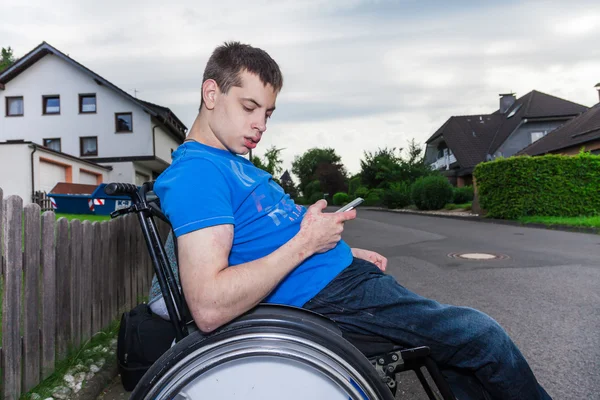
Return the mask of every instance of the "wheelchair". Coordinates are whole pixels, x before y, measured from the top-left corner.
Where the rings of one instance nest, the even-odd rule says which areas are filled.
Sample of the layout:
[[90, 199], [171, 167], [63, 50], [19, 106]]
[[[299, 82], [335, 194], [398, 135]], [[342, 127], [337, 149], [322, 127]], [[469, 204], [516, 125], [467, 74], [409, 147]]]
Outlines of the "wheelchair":
[[[112, 219], [131, 212], [137, 215], [169, 316], [175, 328], [176, 337], [174, 345], [156, 361], [144, 375], [131, 394], [131, 399], [225, 399], [236, 398], [270, 400], [285, 398], [289, 400], [312, 399], [393, 400], [397, 389], [396, 373], [413, 370], [429, 399], [455, 400], [455, 396], [430, 354], [429, 347], [404, 348], [379, 337], [343, 332], [334, 322], [323, 316], [305, 309], [283, 305], [261, 304], [211, 333], [205, 335], [194, 324], [182, 290], [178, 286], [159, 233], [155, 217], [172, 226], [161, 210], [158, 198], [152, 195], [154, 182], [146, 182], [138, 189], [134, 184], [112, 183], [105, 187], [106, 195], [128, 195], [132, 201], [131, 206], [111, 212]], [[427, 371], [434, 385], [424, 376], [423, 369]]]

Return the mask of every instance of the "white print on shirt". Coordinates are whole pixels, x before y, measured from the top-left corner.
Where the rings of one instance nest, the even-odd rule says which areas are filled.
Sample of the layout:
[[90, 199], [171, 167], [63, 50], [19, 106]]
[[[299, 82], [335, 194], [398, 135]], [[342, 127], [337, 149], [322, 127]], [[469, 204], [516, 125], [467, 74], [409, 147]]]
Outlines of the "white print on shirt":
[[238, 178], [241, 182], [243, 184], [247, 187], [250, 187], [255, 181], [247, 175], [245, 173], [243, 169], [243, 165], [232, 160], [230, 160], [231, 166], [233, 171]]

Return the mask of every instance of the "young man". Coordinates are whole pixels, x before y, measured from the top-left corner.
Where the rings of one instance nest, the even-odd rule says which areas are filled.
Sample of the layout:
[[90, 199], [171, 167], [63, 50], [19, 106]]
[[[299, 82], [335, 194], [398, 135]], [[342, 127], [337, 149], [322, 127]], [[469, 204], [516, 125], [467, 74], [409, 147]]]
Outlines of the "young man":
[[336, 321], [340, 328], [364, 334], [379, 335], [405, 346], [430, 346], [433, 357], [442, 368], [455, 368], [475, 375], [494, 399], [546, 399], [550, 398], [537, 382], [526, 361], [502, 328], [490, 317], [474, 309], [443, 305], [410, 292], [385, 273], [387, 261], [384, 256], [362, 249], [352, 249], [341, 239], [344, 223], [355, 218], [356, 210], [340, 213], [323, 213], [326, 203], [323, 199], [306, 209], [295, 204], [269, 174], [255, 167], [243, 157], [258, 144], [275, 109], [277, 96], [284, 81], [277, 63], [263, 50], [238, 43], [227, 43], [216, 49], [208, 61], [203, 78], [200, 110], [185, 142], [173, 154], [173, 163], [155, 182], [155, 191], [172, 225], [178, 242], [180, 279], [194, 320], [202, 331], [211, 332], [262, 302], [292, 305], [316, 311]]

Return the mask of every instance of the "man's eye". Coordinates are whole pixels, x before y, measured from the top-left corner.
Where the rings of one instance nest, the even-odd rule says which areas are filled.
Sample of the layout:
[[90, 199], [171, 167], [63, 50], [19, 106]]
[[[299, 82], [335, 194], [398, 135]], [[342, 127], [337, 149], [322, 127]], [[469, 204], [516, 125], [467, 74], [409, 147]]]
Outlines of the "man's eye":
[[246, 107], [247, 106], [243, 106], [243, 109], [247, 112], [252, 112], [254, 109]]

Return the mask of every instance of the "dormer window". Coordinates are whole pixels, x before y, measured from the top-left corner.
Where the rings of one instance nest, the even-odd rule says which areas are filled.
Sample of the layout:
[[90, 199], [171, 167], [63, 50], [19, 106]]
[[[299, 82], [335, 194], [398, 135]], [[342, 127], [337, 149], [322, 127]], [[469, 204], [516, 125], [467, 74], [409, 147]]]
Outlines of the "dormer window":
[[522, 105], [522, 104], [523, 103], [519, 104], [508, 114], [506, 118], [508, 119], [512, 117], [518, 112]]
[[56, 95], [52, 95], [48, 96], [43, 96], [43, 114], [46, 115], [56, 115], [60, 114], [60, 96]]
[[23, 97], [21, 96], [19, 97], [6, 97], [6, 116], [24, 116], [24, 104]]
[[116, 127], [115, 129], [117, 133], [125, 133], [134, 131], [133, 130], [132, 112], [125, 113], [115, 113], [115, 121]]

